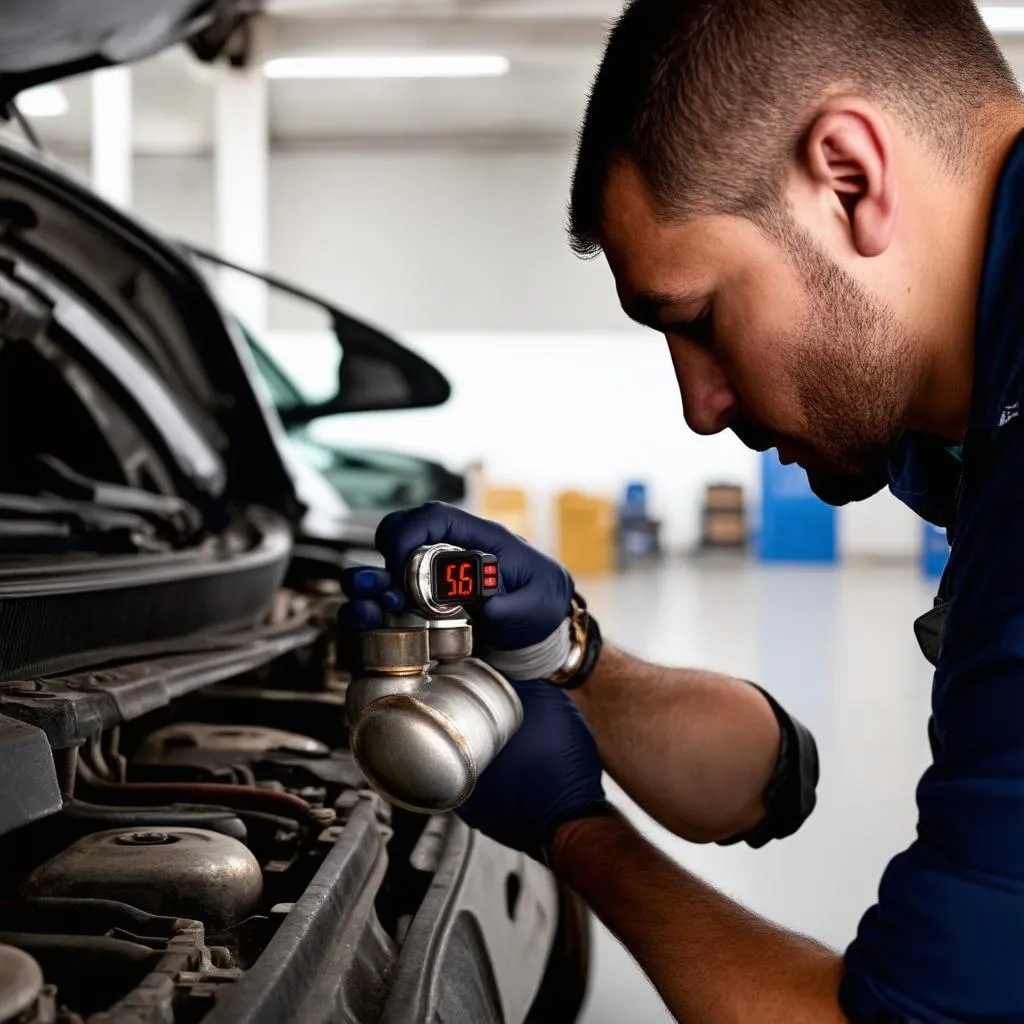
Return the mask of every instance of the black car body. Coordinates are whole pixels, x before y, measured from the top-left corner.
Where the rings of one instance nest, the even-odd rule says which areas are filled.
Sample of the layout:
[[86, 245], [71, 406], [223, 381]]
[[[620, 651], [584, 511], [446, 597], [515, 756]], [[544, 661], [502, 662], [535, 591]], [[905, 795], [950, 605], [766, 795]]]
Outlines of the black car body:
[[[364, 558], [368, 531], [303, 506], [286, 462], [282, 424], [256, 388], [246, 342], [186, 254], [111, 207], [42, 159], [0, 145], [0, 780], [0, 1021], [127, 1022], [559, 1022], [575, 1018], [586, 980], [586, 916], [539, 864], [487, 841], [451, 816], [427, 818], [394, 809], [366, 788], [348, 753], [344, 708], [347, 677], [337, 664], [333, 631], [339, 566]], [[168, 40], [199, 25], [209, 40], [232, 4], [187, 4], [164, 24]], [[80, 70], [108, 59], [89, 50], [78, 21], [78, 49], [54, 35], [45, 53], [50, 64]], [[52, 69], [25, 66], [25, 47], [0, 54], [0, 90], [52, 77]], [[64, 5], [10, 5], [23, 43]], [[174, 4], [135, 3], [139, 16]]]

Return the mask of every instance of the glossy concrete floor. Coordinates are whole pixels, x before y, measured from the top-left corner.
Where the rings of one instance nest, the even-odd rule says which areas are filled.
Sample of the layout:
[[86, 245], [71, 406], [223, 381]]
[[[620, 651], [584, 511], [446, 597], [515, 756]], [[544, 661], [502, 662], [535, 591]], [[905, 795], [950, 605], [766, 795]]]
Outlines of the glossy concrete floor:
[[[763, 848], [698, 846], [679, 840], [653, 823], [612, 785], [608, 791], [647, 834], [680, 863], [753, 910], [840, 950], [852, 939], [861, 914], [874, 902], [879, 879], [888, 859], [914, 839], [916, 781], [930, 760], [926, 732], [932, 671], [917, 649], [911, 622], [931, 606], [933, 587], [910, 565], [857, 565], [834, 569], [767, 567], [724, 556], [678, 561], [609, 578], [578, 581], [606, 635], [625, 648], [658, 663], [712, 668], [759, 682], [813, 730], [823, 762], [817, 809], [798, 835]], [[591, 992], [582, 1019], [585, 1024], [661, 1024], [672, 1019], [637, 966], [606, 930], [596, 931]]]

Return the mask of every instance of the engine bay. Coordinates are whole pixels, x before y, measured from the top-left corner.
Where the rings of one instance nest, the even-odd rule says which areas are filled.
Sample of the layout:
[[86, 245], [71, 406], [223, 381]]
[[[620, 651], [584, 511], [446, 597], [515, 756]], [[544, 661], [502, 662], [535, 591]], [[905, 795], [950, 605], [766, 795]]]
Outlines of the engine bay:
[[[0, 683], [0, 718], [19, 734], [44, 732], [52, 750], [60, 807], [0, 835], [0, 1021], [70, 1024], [156, 1022], [498, 1020], [554, 1020], [539, 983], [555, 957], [563, 896], [544, 868], [479, 836], [451, 815], [423, 816], [390, 805], [368, 788], [349, 752], [344, 703], [349, 677], [336, 669], [331, 624], [339, 599], [282, 590], [261, 642], [206, 638], [198, 650], [173, 650], [145, 661], [125, 661], [66, 676]], [[492, 967], [510, 956], [517, 969]]]

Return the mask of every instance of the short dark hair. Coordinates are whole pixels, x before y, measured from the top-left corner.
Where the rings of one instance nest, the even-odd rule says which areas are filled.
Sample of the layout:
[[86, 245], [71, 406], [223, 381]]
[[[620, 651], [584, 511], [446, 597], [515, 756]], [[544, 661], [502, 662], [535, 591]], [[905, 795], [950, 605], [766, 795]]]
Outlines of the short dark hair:
[[1019, 96], [1015, 79], [972, 0], [632, 0], [613, 28], [591, 92], [580, 134], [570, 205], [570, 231], [573, 249], [582, 256], [599, 253], [604, 193], [610, 167], [623, 158], [634, 165], [649, 188], [659, 214], [671, 223], [694, 213], [740, 213], [755, 216], [781, 199], [785, 165], [805, 131], [816, 104], [834, 88], [850, 89], [893, 110], [908, 126], [933, 144], [938, 159], [956, 170], [969, 159], [974, 114], [989, 101]]

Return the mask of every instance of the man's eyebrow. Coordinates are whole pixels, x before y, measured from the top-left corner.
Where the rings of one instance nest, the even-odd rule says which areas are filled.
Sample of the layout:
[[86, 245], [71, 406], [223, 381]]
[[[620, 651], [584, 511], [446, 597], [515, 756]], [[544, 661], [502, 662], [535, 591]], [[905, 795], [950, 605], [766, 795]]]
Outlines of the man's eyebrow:
[[666, 307], [690, 304], [694, 304], [699, 301], [700, 295], [689, 291], [677, 294], [661, 293], [641, 293], [631, 299], [624, 307], [625, 312], [631, 319], [640, 324], [656, 331], [660, 331], [664, 328], [660, 321], [660, 312]]

